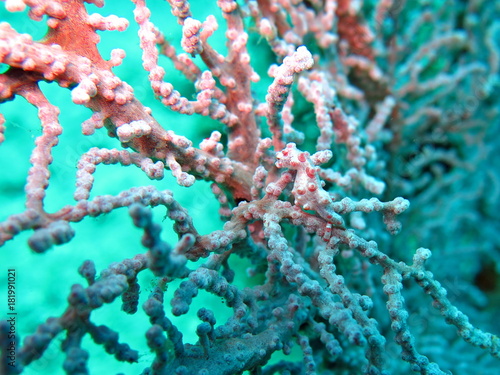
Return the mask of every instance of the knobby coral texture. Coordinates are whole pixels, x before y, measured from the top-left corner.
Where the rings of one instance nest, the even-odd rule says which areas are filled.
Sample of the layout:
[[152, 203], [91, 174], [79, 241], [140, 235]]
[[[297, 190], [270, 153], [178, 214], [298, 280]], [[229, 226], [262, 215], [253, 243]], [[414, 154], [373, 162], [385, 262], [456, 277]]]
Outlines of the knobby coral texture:
[[1, 374], [256, 374], [491, 374], [500, 372], [500, 276], [500, 158], [500, 0], [414, 0], [149, 0], [3, 0], [0, 27], [0, 140], [1, 172], [0, 253], [4, 269], [14, 264], [20, 277], [16, 296], [17, 326], [4, 319], [0, 324]]

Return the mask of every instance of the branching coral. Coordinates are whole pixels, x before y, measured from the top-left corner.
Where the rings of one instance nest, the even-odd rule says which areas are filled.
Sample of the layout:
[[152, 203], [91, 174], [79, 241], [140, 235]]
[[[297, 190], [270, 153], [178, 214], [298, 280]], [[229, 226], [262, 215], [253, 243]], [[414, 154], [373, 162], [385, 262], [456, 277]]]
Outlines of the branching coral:
[[[1, 373], [17, 375], [44, 358], [51, 344], [61, 339], [62, 367], [67, 374], [95, 373], [103, 370], [90, 368], [86, 336], [120, 362], [139, 363], [143, 374], [273, 374], [404, 374], [411, 370], [419, 374], [490, 373], [499, 366], [500, 342], [488, 320], [487, 303], [458, 305], [437, 280], [455, 274], [480, 298], [489, 298], [476, 280], [485, 271], [478, 265], [472, 273], [453, 268], [456, 261], [446, 259], [447, 269], [434, 276], [425, 263], [433, 252], [438, 253], [468, 245], [471, 233], [487, 236], [500, 227], [490, 206], [498, 206], [498, 192], [483, 199], [475, 194], [475, 185], [465, 189], [471, 165], [479, 161], [482, 167], [471, 176], [485, 189], [488, 179], [498, 182], [495, 166], [498, 141], [493, 136], [499, 125], [499, 6], [482, 1], [463, 2], [320, 0], [217, 0], [218, 13], [197, 20], [198, 1], [169, 0], [170, 12], [182, 32], [177, 40], [154, 20], [155, 12], [167, 12], [168, 6], [132, 0], [134, 22], [150, 91], [166, 111], [179, 113], [183, 127], [199, 115], [212, 131], [196, 147], [182, 129], [175, 131], [137, 97], [139, 91], [115, 73], [127, 58], [123, 49], [113, 49], [107, 61], [99, 49], [100, 32], [123, 32], [133, 26], [123, 17], [88, 12], [92, 6], [103, 7], [103, 0], [5, 0], [5, 8], [12, 13], [29, 9], [28, 16], [49, 26], [46, 35], [38, 42], [6, 22], [0, 23], [0, 61], [6, 68], [0, 76], [0, 103], [23, 98], [36, 108], [42, 132], [34, 141], [25, 188], [25, 210], [5, 213], [0, 224], [0, 247], [28, 232], [27, 245], [42, 257], [78, 241], [77, 223], [127, 209], [132, 222], [142, 233], [143, 254], [132, 243], [118, 248], [119, 260], [97, 274], [96, 259], [84, 261], [78, 271], [88, 285], [68, 285], [67, 307], [58, 315], [37, 322], [38, 328], [21, 342], [7, 321], [0, 322]], [[80, 125], [85, 138], [106, 132], [116, 145], [104, 148], [98, 141], [78, 154], [73, 202], [58, 202], [56, 210], [46, 202], [56, 150], [66, 126], [59, 117], [67, 108], [56, 106], [43, 89], [45, 81], [70, 89], [75, 110], [91, 109], [92, 115]], [[223, 228], [207, 233], [165, 186], [167, 168], [178, 185], [191, 189], [207, 180], [220, 207]], [[94, 192], [101, 165], [135, 166], [158, 185], [134, 186], [114, 195]], [[148, 319], [143, 349], [124, 342], [109, 322], [98, 323], [98, 312], [110, 307], [120, 297], [122, 313]], [[203, 292], [219, 297], [232, 312], [226, 320], [208, 306], [193, 311], [193, 300]], [[165, 241], [151, 208], [163, 206], [178, 238]], [[196, 321], [196, 343], [188, 343], [174, 319], [187, 315]], [[474, 256], [499, 267], [498, 239], [478, 249]], [[444, 351], [453, 342], [455, 357], [432, 347], [432, 340], [444, 322], [457, 329], [452, 339], [444, 333], [436, 345]], [[191, 84], [192, 97], [168, 81], [175, 70]], [[252, 281], [243, 287], [235, 282], [237, 264], [248, 266]], [[0, 144], [12, 143], [8, 116], [0, 116]], [[440, 239], [436, 222], [445, 220], [454, 238]], [[122, 228], [95, 236], [94, 246], [104, 251], [103, 236], [119, 236]], [[458, 113], [454, 107], [469, 96], [475, 97], [475, 104]], [[225, 21], [225, 49], [216, 46], [216, 36]], [[149, 295], [140, 292], [148, 289], [142, 276], [148, 273], [155, 277]], [[481, 228], [464, 226], [472, 214], [481, 219]], [[458, 360], [465, 345], [473, 346], [472, 357]], [[266, 86], [261, 67], [268, 67], [269, 83], [259, 95], [257, 86]], [[427, 316], [420, 309], [430, 305], [438, 314]], [[214, 211], [203, 212], [203, 220], [214, 220]], [[290, 356], [290, 360], [276, 361], [278, 351]], [[418, 317], [427, 319], [427, 326], [413, 324]], [[462, 210], [455, 210], [457, 203], [467, 202]], [[474, 315], [470, 320], [461, 308]]]

